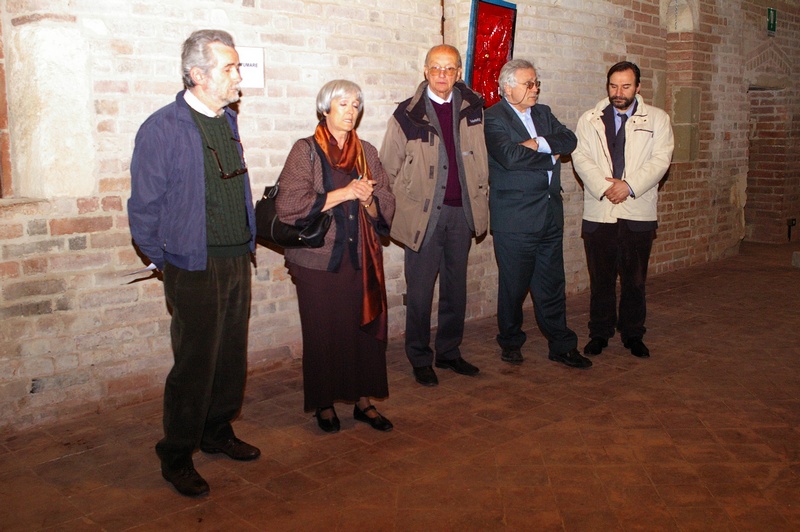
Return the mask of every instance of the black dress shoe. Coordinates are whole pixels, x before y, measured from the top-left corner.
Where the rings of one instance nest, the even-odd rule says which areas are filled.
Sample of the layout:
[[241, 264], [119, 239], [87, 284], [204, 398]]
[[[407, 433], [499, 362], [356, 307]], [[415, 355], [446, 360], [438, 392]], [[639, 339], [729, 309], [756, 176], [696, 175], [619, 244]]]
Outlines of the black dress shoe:
[[549, 354], [549, 359], [563, 364], [573, 368], [586, 369], [592, 366], [591, 360], [582, 356], [574, 347], [573, 349], [568, 352], [561, 354]]
[[501, 355], [501, 360], [508, 363], [518, 365], [523, 363], [523, 357], [519, 348], [503, 348]]
[[624, 347], [630, 350], [633, 355], [639, 358], [649, 358], [650, 354], [649, 350], [643, 342], [641, 338], [636, 338], [632, 339], [629, 339], [623, 342]]
[[434, 386], [438, 385], [438, 379], [432, 367], [430, 366], [423, 366], [421, 367], [414, 367], [413, 371], [416, 381], [420, 384], [426, 386]]
[[195, 469], [191, 463], [189, 465], [175, 469], [169, 469], [162, 466], [162, 474], [163, 478], [172, 484], [179, 493], [186, 496], [195, 497], [202, 496], [208, 494], [210, 490], [208, 483], [203, 479]]
[[583, 350], [584, 355], [600, 355], [602, 351], [608, 344], [608, 340], [604, 338], [600, 337], [592, 337], [586, 345]]
[[438, 368], [447, 368], [452, 370], [459, 374], [469, 376], [476, 376], [480, 371], [480, 369], [464, 360], [461, 356], [451, 360], [437, 360], [434, 365]]
[[[340, 431], [340, 421], [333, 407], [317, 408], [315, 414], [319, 428], [325, 432], [330, 433], [336, 433]], [[333, 412], [333, 417], [325, 419], [321, 416], [321, 412], [329, 409]]]
[[261, 454], [259, 449], [235, 437], [233, 437], [221, 444], [207, 446], [201, 445], [201, 450], [206, 453], [213, 454], [218, 453], [222, 453], [235, 460], [242, 461], [249, 461], [258, 458]]
[[[354, 407], [354, 419], [360, 421], [367, 423], [374, 429], [385, 432], [391, 431], [393, 428], [393, 424], [379, 413], [374, 405], [371, 405], [362, 411], [357, 404]], [[376, 417], [370, 417], [365, 413], [371, 410], [376, 412]]]

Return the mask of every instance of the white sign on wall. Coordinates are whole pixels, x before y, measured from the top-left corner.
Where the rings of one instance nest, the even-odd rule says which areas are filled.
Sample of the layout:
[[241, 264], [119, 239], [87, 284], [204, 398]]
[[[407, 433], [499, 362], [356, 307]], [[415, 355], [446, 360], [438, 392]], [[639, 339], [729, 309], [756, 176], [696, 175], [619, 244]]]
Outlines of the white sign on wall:
[[263, 48], [255, 47], [241, 47], [237, 46], [236, 51], [238, 52], [241, 65], [240, 69], [240, 73], [242, 77], [241, 88], [264, 88], [265, 84], [264, 67], [264, 52]]

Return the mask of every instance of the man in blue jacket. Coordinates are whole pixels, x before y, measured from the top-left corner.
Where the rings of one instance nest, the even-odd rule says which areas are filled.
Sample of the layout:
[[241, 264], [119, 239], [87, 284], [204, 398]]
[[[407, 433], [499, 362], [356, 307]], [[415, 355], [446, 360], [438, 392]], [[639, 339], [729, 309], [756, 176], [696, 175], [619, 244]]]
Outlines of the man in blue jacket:
[[498, 343], [502, 349], [501, 360], [511, 364], [522, 364], [521, 348], [526, 340], [522, 307], [529, 290], [533, 298], [536, 321], [548, 341], [549, 359], [573, 368], [588, 368], [593, 364], [577, 351], [577, 335], [567, 326], [563, 250], [563, 212], [560, 177], [560, 156], [571, 153], [577, 142], [575, 134], [558, 121], [547, 105], [538, 104], [540, 84], [533, 64], [525, 60], [511, 60], [502, 67], [497, 84], [504, 98], [486, 111], [485, 137], [489, 160], [490, 184], [490, 220], [498, 269]]
[[232, 37], [222, 30], [197, 30], [182, 44], [182, 72], [185, 88], [172, 103], [158, 110], [143, 123], [137, 134], [131, 164], [131, 197], [128, 203], [129, 223], [134, 242], [163, 275], [165, 297], [172, 313], [171, 331], [174, 365], [166, 379], [163, 416], [164, 436], [156, 445], [163, 475], [182, 495], [197, 496], [208, 494], [209, 485], [193, 467], [192, 454], [198, 447], [206, 453], [223, 453], [236, 460], [253, 460], [260, 455], [259, 449], [236, 438], [230, 424], [241, 408], [246, 375], [248, 322], [251, 290], [251, 255], [255, 248], [255, 226], [251, 190], [239, 137], [236, 113], [227, 107], [239, 99], [239, 60]]

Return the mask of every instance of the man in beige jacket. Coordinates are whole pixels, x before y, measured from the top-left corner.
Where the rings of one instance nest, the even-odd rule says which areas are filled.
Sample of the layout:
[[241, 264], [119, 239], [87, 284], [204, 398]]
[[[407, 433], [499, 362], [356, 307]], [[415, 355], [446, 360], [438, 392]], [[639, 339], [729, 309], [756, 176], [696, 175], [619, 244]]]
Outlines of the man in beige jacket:
[[[669, 116], [662, 110], [645, 104], [640, 94], [640, 69], [633, 63], [625, 61], [612, 65], [607, 76], [608, 99], [604, 99], [579, 119], [576, 132], [579, 143], [572, 155], [573, 165], [584, 185], [584, 208], [582, 232], [590, 277], [591, 290], [589, 332], [590, 340], [583, 350], [586, 355], [599, 355], [608, 344], [608, 340], [619, 330], [623, 344], [635, 357], [648, 358], [650, 353], [643, 341], [646, 314], [645, 285], [650, 254], [657, 226], [658, 185], [670, 167], [674, 143]], [[618, 315], [616, 305], [616, 280], [619, 275], [621, 287]]]
[[[428, 52], [424, 68], [425, 80], [419, 86], [414, 96], [400, 103], [390, 119], [380, 153], [380, 159], [389, 176], [396, 199], [396, 209], [390, 236], [405, 246], [405, 274], [407, 286], [406, 334], [405, 349], [417, 381], [424, 386], [435, 386], [439, 381], [431, 365], [449, 369], [464, 375], [476, 375], [480, 370], [462, 358], [459, 348], [462, 341], [466, 308], [467, 262], [472, 238], [486, 232], [488, 224], [488, 165], [483, 133], [483, 98], [467, 87], [461, 79], [462, 63], [459, 51], [450, 45], [437, 45]], [[435, 341], [435, 356], [430, 344], [431, 306], [437, 275], [439, 279], [438, 328]]]

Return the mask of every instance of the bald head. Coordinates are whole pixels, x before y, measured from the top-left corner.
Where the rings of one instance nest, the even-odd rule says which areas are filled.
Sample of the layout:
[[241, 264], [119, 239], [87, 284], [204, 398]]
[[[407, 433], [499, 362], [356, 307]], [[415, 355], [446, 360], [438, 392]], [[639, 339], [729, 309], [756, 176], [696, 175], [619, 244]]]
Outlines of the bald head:
[[456, 48], [452, 46], [443, 44], [435, 46], [429, 50], [425, 62], [424, 73], [430, 89], [435, 95], [444, 100], [448, 100], [451, 94], [456, 81], [461, 78], [461, 67], [462, 63], [460, 54]]

